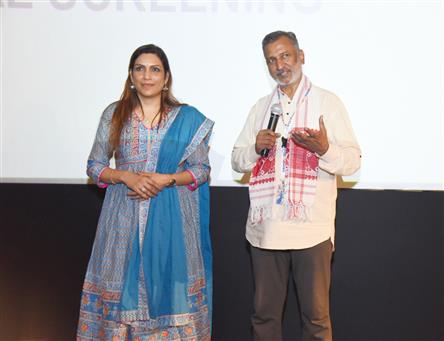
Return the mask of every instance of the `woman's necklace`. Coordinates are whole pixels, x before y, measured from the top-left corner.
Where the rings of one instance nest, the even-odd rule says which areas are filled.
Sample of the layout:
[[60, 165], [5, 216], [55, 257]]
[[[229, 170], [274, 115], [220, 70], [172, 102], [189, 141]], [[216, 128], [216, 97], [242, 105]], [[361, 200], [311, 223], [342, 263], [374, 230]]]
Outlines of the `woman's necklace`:
[[[159, 121], [161, 114], [158, 112], [157, 114], [145, 115], [143, 117], [143, 122], [146, 127], [155, 127]], [[153, 121], [154, 120], [156, 121]]]

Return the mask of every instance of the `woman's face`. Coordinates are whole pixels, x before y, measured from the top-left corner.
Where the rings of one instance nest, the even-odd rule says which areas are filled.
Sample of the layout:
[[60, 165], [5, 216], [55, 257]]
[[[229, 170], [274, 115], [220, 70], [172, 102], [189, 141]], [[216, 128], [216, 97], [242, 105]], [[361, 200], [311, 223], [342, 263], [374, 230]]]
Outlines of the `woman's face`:
[[131, 79], [139, 96], [146, 99], [150, 99], [160, 97], [163, 89], [167, 81], [169, 76], [165, 71], [161, 61], [157, 55], [150, 53], [143, 53], [136, 60], [130, 74]]

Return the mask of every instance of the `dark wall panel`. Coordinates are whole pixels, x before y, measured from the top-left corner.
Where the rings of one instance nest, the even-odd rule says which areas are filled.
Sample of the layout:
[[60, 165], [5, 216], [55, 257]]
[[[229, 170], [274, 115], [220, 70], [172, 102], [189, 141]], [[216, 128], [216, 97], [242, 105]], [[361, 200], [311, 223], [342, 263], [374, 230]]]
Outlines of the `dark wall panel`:
[[[331, 297], [335, 340], [346, 341], [402, 340], [411, 341], [444, 341], [444, 192], [421, 192], [340, 190], [338, 200], [337, 226]], [[7, 184], [0, 185], [0, 340], [26, 340], [53, 341], [74, 340], [82, 282], [91, 249], [104, 192], [94, 186], [79, 185]], [[211, 221], [214, 255], [214, 341], [238, 341], [250, 340], [249, 316], [252, 310], [252, 282], [248, 246], [244, 237], [244, 225], [248, 208], [248, 193], [246, 188], [212, 187]], [[300, 329], [296, 295], [291, 282], [284, 320], [285, 340], [298, 340]]]

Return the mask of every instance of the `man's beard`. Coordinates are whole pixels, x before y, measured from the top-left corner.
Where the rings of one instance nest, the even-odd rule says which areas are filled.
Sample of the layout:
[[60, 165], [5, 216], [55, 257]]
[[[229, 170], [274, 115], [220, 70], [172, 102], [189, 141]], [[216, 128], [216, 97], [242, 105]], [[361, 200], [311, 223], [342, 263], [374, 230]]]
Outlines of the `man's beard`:
[[[283, 87], [288, 86], [295, 83], [300, 77], [301, 76], [300, 73], [287, 69], [282, 69], [284, 70], [281, 70], [276, 73], [275, 80], [278, 84], [279, 86]], [[284, 81], [282, 81], [278, 78], [284, 74], [290, 74], [290, 78], [288, 80]]]

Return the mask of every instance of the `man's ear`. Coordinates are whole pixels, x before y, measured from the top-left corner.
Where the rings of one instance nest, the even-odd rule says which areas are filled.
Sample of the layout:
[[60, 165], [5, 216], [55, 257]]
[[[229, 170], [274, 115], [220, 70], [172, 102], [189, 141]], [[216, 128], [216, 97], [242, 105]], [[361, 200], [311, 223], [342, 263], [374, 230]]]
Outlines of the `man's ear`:
[[304, 51], [300, 49], [298, 53], [298, 57], [301, 63], [301, 64], [305, 64], [305, 56]]

